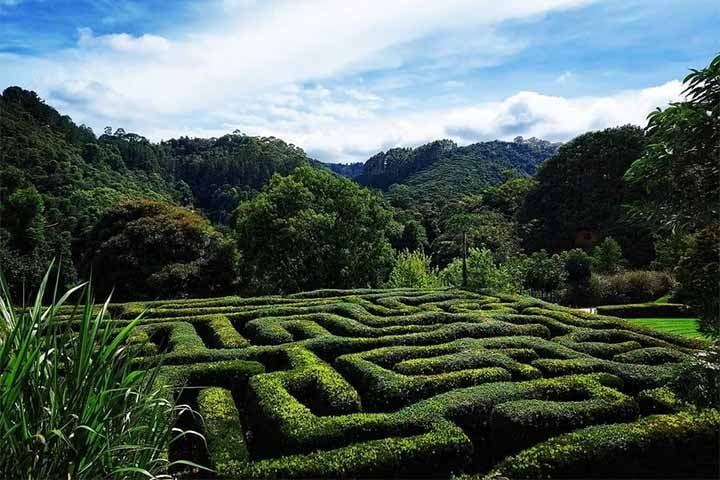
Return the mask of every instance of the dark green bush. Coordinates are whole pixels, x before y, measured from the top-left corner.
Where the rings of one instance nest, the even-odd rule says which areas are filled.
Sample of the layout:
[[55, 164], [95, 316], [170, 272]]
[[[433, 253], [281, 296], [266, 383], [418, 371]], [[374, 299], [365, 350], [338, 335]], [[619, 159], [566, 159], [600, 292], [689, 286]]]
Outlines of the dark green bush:
[[232, 462], [223, 474], [229, 478], [305, 478], [314, 477], [327, 478], [380, 476], [378, 477], [401, 476], [419, 476], [446, 475], [450, 472], [459, 471], [469, 462], [472, 451], [472, 444], [462, 430], [448, 422], [442, 422], [429, 432], [411, 436], [387, 438], [356, 443], [343, 447], [301, 455], [287, 456], [250, 463]]
[[592, 258], [586, 252], [581, 249], [574, 249], [572, 250], [566, 251], [561, 255], [567, 275], [567, 280], [573, 284], [579, 284], [586, 283], [590, 278], [592, 270]]
[[702, 408], [713, 408], [720, 409], [720, 343], [716, 342], [705, 349], [685, 357], [684, 361], [677, 367], [671, 386], [680, 399], [696, 405]]
[[632, 270], [614, 274], [593, 274], [588, 287], [587, 298], [584, 304], [588, 306], [635, 303], [649, 302], [668, 294], [676, 284], [672, 276], [665, 272], [641, 270]]
[[560, 436], [530, 448], [514, 456], [508, 457], [490, 472], [489, 478], [507, 477], [516, 479], [549, 477], [556, 478], [576, 478], [585, 477], [602, 478], [673, 477], [696, 478], [717, 478], [720, 473], [717, 454], [719, 448], [720, 424], [720, 413], [715, 410], [696, 412], [681, 412], [677, 414], [650, 416], [631, 423], [595, 426]]
[[710, 336], [720, 340], [720, 226], [715, 213], [715, 223], [710, 225], [693, 235], [688, 251], [681, 259], [676, 269], [679, 285], [678, 297], [682, 301], [686, 302], [694, 308], [699, 315], [699, 322], [700, 330]]

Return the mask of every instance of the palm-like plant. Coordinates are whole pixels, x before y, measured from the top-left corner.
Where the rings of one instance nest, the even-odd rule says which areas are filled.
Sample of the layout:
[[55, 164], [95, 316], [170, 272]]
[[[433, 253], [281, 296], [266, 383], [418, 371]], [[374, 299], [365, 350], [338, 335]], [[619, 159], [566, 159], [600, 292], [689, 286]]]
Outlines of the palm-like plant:
[[[172, 427], [176, 418], [187, 407], [175, 405], [171, 392], [156, 381], [159, 367], [139, 371], [132, 366], [133, 350], [126, 342], [139, 317], [120, 328], [114, 328], [108, 313], [109, 298], [99, 309], [94, 308], [90, 288], [83, 284], [59, 296], [56, 287], [50, 306], [43, 306], [49, 275], [49, 270], [42, 282], [33, 304], [18, 309], [13, 306], [5, 281], [0, 274], [0, 440], [0, 478], [130, 478], [162, 476], [171, 465], [168, 459], [168, 446], [174, 437], [195, 433], [178, 431]], [[67, 307], [58, 315], [70, 297], [84, 289], [84, 294], [74, 307]]]

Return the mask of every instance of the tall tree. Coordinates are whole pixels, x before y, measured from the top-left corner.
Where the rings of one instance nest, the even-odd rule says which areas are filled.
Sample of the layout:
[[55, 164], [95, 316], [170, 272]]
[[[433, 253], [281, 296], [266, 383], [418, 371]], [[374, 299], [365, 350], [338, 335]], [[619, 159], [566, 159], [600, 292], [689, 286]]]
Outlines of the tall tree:
[[237, 215], [237, 234], [242, 267], [246, 277], [253, 279], [252, 289], [262, 292], [289, 292], [322, 288], [345, 288], [377, 285], [392, 265], [393, 252], [388, 240], [392, 223], [392, 212], [382, 197], [330, 172], [303, 165], [287, 176], [275, 175], [257, 197], [240, 205]]
[[554, 251], [566, 250], [575, 247], [577, 236], [587, 234], [597, 240], [610, 235], [619, 241], [629, 261], [633, 263], [648, 263], [652, 258], [652, 244], [650, 231], [629, 224], [624, 217], [623, 204], [631, 201], [635, 194], [623, 180], [623, 176], [630, 165], [643, 154], [645, 147], [645, 137], [641, 128], [630, 125], [583, 134], [562, 146], [558, 152], [541, 166], [537, 175], [538, 186], [527, 196], [520, 213], [520, 220], [531, 227], [525, 239], [525, 246], [532, 251], [543, 249]]
[[649, 143], [646, 153], [630, 167], [625, 176], [628, 182], [642, 189], [644, 196], [635, 205], [634, 212], [668, 235], [680, 233], [689, 237], [689, 248], [679, 263], [676, 272], [681, 284], [679, 289], [687, 301], [700, 312], [701, 328], [720, 339], [720, 269], [718, 265], [720, 254], [720, 54], [706, 68], [692, 71], [685, 79], [685, 101], [674, 103], [664, 110], [658, 110], [650, 114], [647, 129]]

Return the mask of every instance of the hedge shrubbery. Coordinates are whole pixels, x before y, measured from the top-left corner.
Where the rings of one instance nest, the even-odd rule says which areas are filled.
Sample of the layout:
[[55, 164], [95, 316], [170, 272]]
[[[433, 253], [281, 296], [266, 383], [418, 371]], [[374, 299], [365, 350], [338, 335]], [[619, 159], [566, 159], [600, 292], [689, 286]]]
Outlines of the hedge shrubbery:
[[653, 271], [639, 271], [629, 270], [615, 274], [603, 274], [593, 275], [589, 283], [587, 304], [591, 306], [599, 305], [637, 303], [652, 301], [669, 293], [676, 284], [672, 277], [667, 272]]
[[643, 304], [607, 305], [597, 307], [597, 314], [612, 316], [623, 318], [653, 318], [657, 317], [690, 318], [695, 315], [688, 306], [682, 304], [660, 303], [645, 303]]
[[720, 473], [717, 454], [719, 448], [720, 424], [720, 412], [713, 410], [699, 412], [685, 412], [669, 415], [650, 416], [631, 423], [595, 426], [560, 436], [530, 448], [517, 455], [507, 458], [493, 469], [487, 477], [532, 478], [550, 477], [559, 478], [598, 477], [613, 478], [624, 477], [629, 478], [646, 477], [717, 478]]
[[[600, 316], [517, 295], [503, 294], [484, 295], [450, 290], [317, 291], [280, 298], [208, 300], [152, 303], [148, 314], [153, 316], [128, 340], [150, 357], [137, 359], [138, 365], [163, 360], [159, 382], [192, 387], [182, 391], [182, 398], [198, 405], [206, 424], [197, 426], [207, 437], [209, 459], [221, 478], [396, 476], [444, 476], [465, 471], [486, 472], [507, 457], [559, 434], [596, 425], [634, 421], [640, 415], [686, 411], [690, 404], [667, 387], [678, 367], [701, 342], [663, 334], [613, 316]], [[119, 316], [146, 308], [146, 304], [112, 306]]]
[[211, 387], [200, 391], [198, 395], [198, 410], [203, 419], [205, 438], [213, 468], [221, 472], [226, 469], [231, 461], [239, 462], [248, 461], [249, 455], [242, 429], [237, 408], [231, 392], [223, 388]]

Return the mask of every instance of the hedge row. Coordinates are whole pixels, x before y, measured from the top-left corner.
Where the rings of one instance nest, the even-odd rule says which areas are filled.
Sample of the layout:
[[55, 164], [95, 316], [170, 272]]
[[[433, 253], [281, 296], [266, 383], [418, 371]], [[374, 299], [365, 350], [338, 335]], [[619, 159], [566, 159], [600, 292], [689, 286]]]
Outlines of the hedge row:
[[238, 360], [227, 360], [213, 362], [166, 366], [161, 367], [158, 383], [180, 387], [189, 386], [195, 387], [204, 386], [220, 386], [234, 388], [246, 385], [249, 378], [265, 371], [264, 365], [256, 361]]
[[681, 362], [689, 356], [675, 349], [660, 347], [651, 347], [649, 348], [643, 348], [630, 351], [613, 356], [614, 361], [618, 362], [635, 364], [658, 365], [660, 364]]
[[253, 377], [249, 382], [251, 394], [247, 406], [250, 425], [249, 429], [255, 440], [260, 456], [311, 452], [318, 449], [331, 449], [379, 438], [422, 435], [435, 429], [439, 420], [445, 418], [461, 425], [464, 429], [484, 438], [484, 448], [477, 452], [485, 458], [492, 458], [508, 447], [501, 439], [513, 438], [514, 434], [503, 429], [502, 424], [492, 424], [493, 410], [501, 404], [522, 400], [544, 400], [540, 404], [530, 407], [521, 402], [503, 411], [503, 418], [518, 422], [511, 413], [517, 408], [519, 419], [531, 412], [536, 421], [528, 423], [527, 429], [539, 437], [546, 438], [551, 432], [573, 427], [631, 418], [637, 415], [637, 406], [631, 398], [604, 385], [618, 386], [619, 379], [606, 375], [575, 376], [556, 379], [541, 379], [522, 382], [502, 382], [452, 390], [409, 406], [395, 413], [359, 413], [336, 416], [317, 416], [286, 389], [289, 377], [298, 375], [290, 372], [276, 372]]
[[646, 389], [659, 387], [668, 383], [674, 377], [674, 368], [669, 365], [650, 365], [621, 363], [613, 361], [594, 358], [578, 358], [576, 359], [540, 359], [533, 361], [532, 365], [542, 371], [545, 376], [551, 377], [574, 374], [582, 374], [602, 372], [613, 374], [622, 379], [624, 383], [624, 390], [633, 394]]
[[406, 375], [394, 372], [379, 366], [357, 355], [340, 356], [335, 363], [336, 367], [347, 376], [352, 379], [354, 384], [361, 392], [365, 408], [374, 411], [383, 411], [392, 410], [445, 391], [491, 382], [508, 381], [513, 377], [506, 369], [499, 367], [477, 368], [430, 375]]
[[545, 326], [535, 324], [527, 325], [517, 325], [493, 320], [485, 319], [477, 323], [459, 322], [439, 327], [431, 331], [400, 335], [391, 335], [375, 338], [355, 338], [332, 336], [316, 338], [307, 341], [306, 346], [324, 358], [333, 358], [346, 353], [357, 352], [380, 347], [398, 345], [427, 345], [447, 342], [462, 338], [475, 338], [517, 336], [528, 336], [546, 338], [550, 337], [550, 333]]
[[218, 387], [202, 389], [198, 395], [197, 403], [199, 412], [203, 420], [203, 428], [212, 467], [219, 472], [226, 469], [231, 461], [238, 462], [245, 462], [249, 460], [249, 455], [240, 421], [239, 414], [232, 394], [229, 390]]
[[631, 423], [590, 427], [554, 438], [506, 459], [494, 468], [487, 477], [491, 478], [506, 477], [517, 479], [524, 478], [577, 478], [581, 477], [604, 478], [666, 477], [695, 478], [718, 478], [720, 471], [718, 459], [720, 428], [720, 411], [706, 410], [646, 417]]
[[615, 305], [601, 306], [597, 307], [597, 314], [612, 316], [623, 318], [647, 318], [662, 317], [685, 318], [690, 318], [696, 316], [687, 305], [679, 304], [671, 304], [648, 303], [644, 304], [637, 304]]

